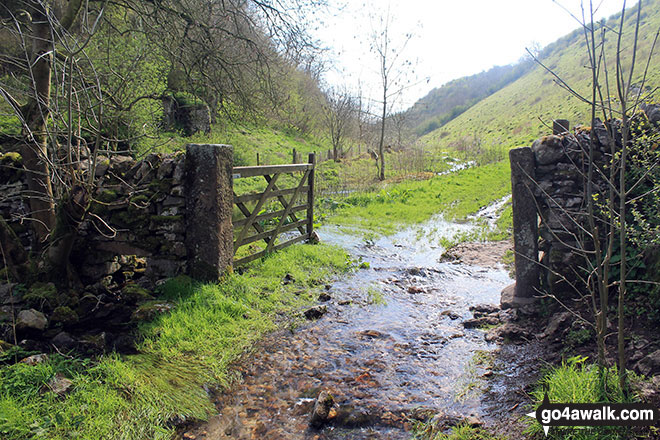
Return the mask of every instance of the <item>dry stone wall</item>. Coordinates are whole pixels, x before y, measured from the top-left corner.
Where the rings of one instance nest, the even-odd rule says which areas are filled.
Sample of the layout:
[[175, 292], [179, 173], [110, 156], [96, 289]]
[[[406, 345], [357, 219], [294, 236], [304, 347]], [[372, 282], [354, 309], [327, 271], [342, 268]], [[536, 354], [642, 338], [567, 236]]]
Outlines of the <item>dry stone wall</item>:
[[[207, 256], [215, 253], [214, 258], [205, 265], [204, 279], [216, 278], [232, 264], [231, 229], [231, 185], [232, 147], [222, 145], [189, 145], [186, 151], [171, 155], [149, 154], [139, 162], [126, 155], [98, 156], [96, 171], [96, 186], [89, 214], [81, 226], [71, 257], [84, 285], [99, 283], [110, 288], [135, 280], [148, 285], [159, 279], [196, 271], [191, 260], [199, 260], [196, 253], [203, 249]], [[29, 207], [26, 197], [27, 191], [19, 155], [6, 152], [0, 159], [0, 212], [27, 249], [33, 248], [34, 237], [29, 228]], [[215, 193], [221, 192], [224, 198], [198, 197], [205, 185]], [[203, 212], [207, 220], [201, 226], [193, 217]], [[192, 204], [204, 206], [195, 214], [189, 212]], [[191, 247], [192, 242], [200, 242], [207, 247]], [[192, 224], [197, 226], [189, 233]], [[221, 228], [224, 234], [216, 233]]]
[[[609, 165], [612, 159], [611, 144], [618, 151], [621, 146], [620, 134], [612, 140], [607, 125], [597, 120], [593, 127], [578, 127], [572, 132], [568, 130], [568, 122], [555, 123], [554, 134], [537, 139], [532, 146], [515, 149], [510, 152], [513, 191], [514, 245], [516, 256], [516, 285], [505, 300], [514, 306], [537, 294], [539, 290], [559, 295], [575, 293], [575, 288], [581, 289], [586, 252], [593, 250], [585, 248], [594, 242], [587, 236], [588, 226], [588, 201], [585, 197], [587, 182], [591, 181], [593, 198], [602, 203], [610, 198], [610, 189], [606, 179], [610, 172]], [[635, 115], [641, 122], [648, 121], [652, 127], [660, 123], [660, 106], [644, 107], [645, 115]], [[596, 215], [596, 224], [603, 240], [608, 228], [607, 224]], [[616, 126], [621, 121], [613, 121], [612, 133], [620, 133]], [[593, 164], [591, 179], [589, 173], [589, 163]], [[589, 151], [593, 133], [593, 151]]]

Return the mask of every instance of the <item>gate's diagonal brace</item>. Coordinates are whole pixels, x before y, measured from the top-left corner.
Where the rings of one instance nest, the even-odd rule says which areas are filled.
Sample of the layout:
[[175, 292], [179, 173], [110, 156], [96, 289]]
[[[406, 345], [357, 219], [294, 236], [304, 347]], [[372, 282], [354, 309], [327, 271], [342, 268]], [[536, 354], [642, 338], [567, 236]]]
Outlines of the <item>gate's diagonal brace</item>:
[[[310, 172], [308, 169], [304, 174], [304, 175], [294, 193], [288, 204], [282, 196], [282, 200], [279, 201], [284, 205], [285, 211], [281, 218], [275, 231], [271, 237], [266, 249], [266, 252], [269, 252], [272, 248], [274, 244], [277, 237], [285, 223], [287, 216], [292, 216], [295, 222], [297, 219], [294, 214], [289, 212], [295, 204], [294, 202], [299, 194], [301, 189], [304, 185]], [[298, 227], [302, 235], [305, 235], [304, 227]], [[274, 179], [269, 182], [269, 187], [274, 181]]]
[[[248, 229], [253, 225], [254, 221], [262, 207], [264, 203], [268, 198], [268, 193], [272, 191], [279, 174], [275, 174], [270, 180], [268, 186], [262, 194], [254, 209], [250, 215], [247, 222], [243, 228], [239, 233], [239, 235], [235, 241], [234, 252], [241, 246], [242, 242], [246, 235]], [[274, 241], [272, 236], [270, 239]]]
[[[251, 216], [251, 212], [249, 210], [245, 205], [243, 202], [236, 202], [236, 205], [244, 216], [246, 217], [244, 218], [248, 218]], [[258, 222], [254, 221], [251, 226], [259, 233], [264, 233], [265, 231]], [[267, 244], [270, 238], [271, 237], [268, 237], [264, 239], [264, 240]], [[235, 192], [233, 194], [236, 200], [237, 196]], [[243, 226], [246, 227], [250, 227], [247, 225]]]
[[[278, 200], [282, 205], [284, 209], [288, 208], [289, 204], [293, 206], [296, 198], [299, 192], [300, 184], [299, 186], [291, 199], [290, 203], [286, 203], [286, 199], [281, 195], [277, 196]], [[298, 219], [294, 212], [288, 214], [292, 222], [298, 221]], [[310, 171], [306, 171], [301, 181], [303, 185]], [[297, 228], [302, 235], [307, 234], [303, 226]], [[269, 175], [264, 175], [264, 177], [269, 184], [272, 179]], [[272, 190], [276, 191], [278, 190], [278, 186], [274, 185]], [[283, 218], [287, 218], [284, 215]]]

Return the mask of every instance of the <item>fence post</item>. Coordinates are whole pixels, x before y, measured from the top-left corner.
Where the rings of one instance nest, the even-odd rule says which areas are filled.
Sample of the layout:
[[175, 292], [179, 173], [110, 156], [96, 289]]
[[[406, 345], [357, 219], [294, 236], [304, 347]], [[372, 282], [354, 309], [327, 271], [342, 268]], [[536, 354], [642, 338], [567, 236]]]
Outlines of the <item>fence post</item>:
[[298, 161], [297, 152], [295, 148], [294, 148], [292, 152], [292, 163], [294, 164], [298, 163]]
[[233, 148], [229, 145], [189, 144], [186, 147], [186, 171], [184, 183], [184, 193], [186, 200], [185, 222], [186, 232], [185, 240], [188, 259], [188, 272], [193, 278], [209, 281], [218, 280], [225, 271], [232, 268], [233, 260], [233, 235], [232, 212], [234, 200], [232, 182], [233, 160]]
[[256, 154], [257, 167], [258, 166], [260, 165], [260, 156], [258, 151]]
[[534, 295], [540, 284], [538, 254], [538, 218], [532, 192], [535, 178], [534, 161], [534, 154], [530, 147], [514, 148], [509, 151], [511, 170], [513, 220], [513, 230], [516, 284], [505, 288], [502, 295], [502, 308], [526, 305], [534, 302]]
[[310, 153], [308, 161], [312, 166], [309, 173], [308, 178], [308, 196], [307, 205], [308, 203], [307, 212], [307, 230], [308, 240], [312, 238], [314, 217], [314, 186], [315, 176], [316, 158], [315, 153]]
[[559, 135], [566, 132], [569, 132], [570, 124], [571, 123], [567, 120], [563, 119], [555, 119], [557, 120], [553, 120], [553, 135]]

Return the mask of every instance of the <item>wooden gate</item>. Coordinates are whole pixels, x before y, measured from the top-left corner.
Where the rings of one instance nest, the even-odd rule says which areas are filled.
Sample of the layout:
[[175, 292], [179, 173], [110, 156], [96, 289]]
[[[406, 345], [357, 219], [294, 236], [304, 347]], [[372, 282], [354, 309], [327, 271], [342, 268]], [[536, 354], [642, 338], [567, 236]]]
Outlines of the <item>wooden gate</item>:
[[[259, 258], [267, 253], [278, 250], [311, 237], [313, 229], [314, 182], [315, 156], [312, 152], [309, 156], [309, 163], [301, 164], [237, 167], [233, 167], [233, 179], [263, 176], [267, 183], [266, 189], [260, 193], [252, 193], [238, 196], [234, 191], [234, 203], [244, 218], [233, 222], [235, 239], [234, 244], [234, 256], [240, 247], [263, 240], [266, 245], [264, 249], [239, 259], [234, 258], [234, 266], [236, 267]], [[295, 187], [281, 189], [276, 183], [281, 175], [302, 172], [302, 177]], [[274, 198], [277, 200], [283, 209], [259, 214], [267, 201]], [[300, 234], [276, 245], [277, 236], [283, 233], [296, 230]], [[271, 229], [262, 224], [275, 219], [279, 219]], [[297, 198], [307, 195], [304, 203], [295, 205]], [[300, 218], [295, 214], [302, 211], [306, 211], [306, 216]], [[251, 210], [247, 205], [256, 202]]]

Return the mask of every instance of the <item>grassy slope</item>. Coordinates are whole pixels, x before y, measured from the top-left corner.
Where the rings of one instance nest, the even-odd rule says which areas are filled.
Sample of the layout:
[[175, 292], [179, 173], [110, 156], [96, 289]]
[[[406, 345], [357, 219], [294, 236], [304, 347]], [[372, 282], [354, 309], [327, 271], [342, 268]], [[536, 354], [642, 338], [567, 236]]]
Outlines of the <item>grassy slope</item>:
[[[172, 420], [206, 418], [214, 409], [202, 386], [224, 386], [231, 381], [229, 364], [252, 347], [259, 336], [281, 324], [282, 316], [295, 317], [302, 306], [315, 300], [318, 295], [317, 287], [334, 274], [347, 270], [351, 264], [344, 250], [324, 245], [299, 245], [284, 250], [256, 263], [244, 275], [232, 274], [219, 284], [194, 284], [182, 277], [171, 280], [161, 290], [161, 299], [175, 303], [175, 310], [143, 326], [140, 331], [143, 340], [138, 346], [139, 354], [129, 356], [109, 355], [93, 360], [53, 354], [48, 361], [34, 366], [23, 364], [1, 365], [13, 357], [9, 352], [0, 353], [0, 438], [8, 440], [34, 438], [63, 439], [170, 439], [173, 433]], [[42, 389], [57, 372], [73, 380], [73, 390], [63, 398]], [[296, 281], [283, 286], [281, 280], [288, 272]]]
[[[507, 146], [528, 145], [537, 138], [550, 132], [553, 119], [568, 119], [572, 125], [589, 123], [588, 107], [555, 83], [551, 74], [539, 66], [520, 79], [480, 102], [446, 125], [423, 137], [420, 141], [432, 147], [444, 148], [466, 136], [477, 136], [487, 145], [503, 145]], [[556, 50], [542, 61], [579, 93], [590, 96], [590, 71], [584, 67], [588, 62], [585, 46], [581, 33], [575, 33], [569, 40], [567, 47]], [[660, 1], [645, 2], [642, 11], [644, 15], [641, 26], [637, 72], [639, 81], [656, 32], [660, 26]], [[627, 15], [624, 40], [623, 63], [629, 65], [633, 32], [632, 10]], [[660, 56], [652, 59], [648, 83], [652, 87], [660, 86]], [[613, 65], [616, 39], [610, 32], [608, 40], [609, 63]], [[549, 124], [550, 128], [544, 125], [541, 121]]]

